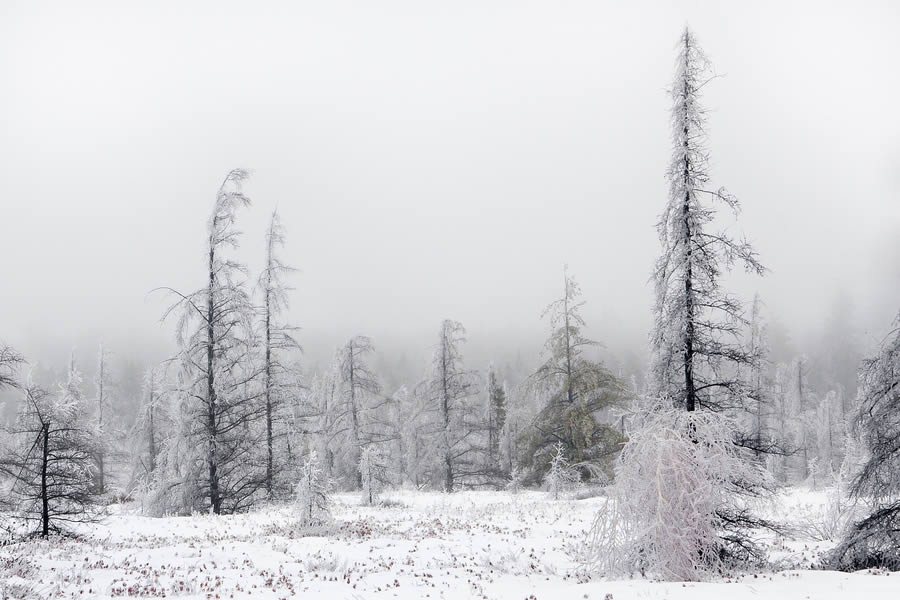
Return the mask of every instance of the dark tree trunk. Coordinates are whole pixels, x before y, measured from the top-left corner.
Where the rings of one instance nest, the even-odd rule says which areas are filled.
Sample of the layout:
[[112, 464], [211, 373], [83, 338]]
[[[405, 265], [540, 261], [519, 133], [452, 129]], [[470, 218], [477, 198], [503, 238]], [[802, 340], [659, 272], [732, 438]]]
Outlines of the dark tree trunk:
[[[273, 412], [271, 393], [271, 305], [270, 294], [271, 282], [269, 282], [266, 289], [265, 306], [265, 337], [266, 341], [265, 354], [265, 401], [266, 423], [267, 461], [266, 468], [266, 486], [267, 496], [271, 501], [273, 493]], [[271, 269], [271, 263], [268, 268]]]
[[209, 254], [209, 284], [207, 304], [207, 416], [209, 491], [209, 497], [212, 509], [214, 514], [221, 514], [221, 501], [217, 468], [217, 433], [216, 410], [217, 395], [215, 389], [215, 333], [214, 329], [215, 283], [215, 250], [211, 243]]
[[47, 473], [49, 462], [49, 424], [44, 424], [41, 431], [42, 439], [41, 487], [41, 502], [42, 506], [41, 519], [42, 530], [41, 535], [46, 538], [49, 534], [49, 529], [50, 519], [48, 490]]
[[[684, 339], [683, 362], [685, 385], [685, 408], [689, 413], [696, 409], [696, 395], [693, 372], [694, 352], [693, 346], [695, 333], [694, 326], [694, 320], [692, 256], [692, 236], [690, 218], [690, 201], [691, 197], [690, 176], [690, 156], [688, 150], [689, 142], [688, 119], [686, 114], [684, 121], [684, 169], [683, 173], [685, 192], [683, 207], [684, 243], [686, 247], [686, 269], [684, 285], [686, 318]], [[691, 94], [686, 77], [683, 89], [683, 96], [685, 103], [685, 111], [687, 111], [687, 100]], [[685, 37], [685, 61], [689, 56], [689, 39]]]

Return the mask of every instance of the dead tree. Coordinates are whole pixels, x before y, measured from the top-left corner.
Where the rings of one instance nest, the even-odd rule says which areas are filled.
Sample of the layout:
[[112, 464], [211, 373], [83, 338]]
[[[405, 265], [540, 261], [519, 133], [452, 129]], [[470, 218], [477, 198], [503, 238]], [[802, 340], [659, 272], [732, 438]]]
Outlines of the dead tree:
[[713, 78], [708, 60], [690, 30], [686, 29], [681, 38], [674, 85], [671, 90], [673, 104], [671, 110], [673, 153], [667, 175], [669, 182], [669, 198], [657, 226], [663, 249], [654, 273], [656, 293], [655, 326], [652, 334], [654, 394], [691, 412], [699, 407], [720, 408], [740, 406], [746, 393], [746, 382], [738, 374], [738, 365], [751, 365], [754, 357], [738, 343], [742, 330], [746, 325], [741, 300], [724, 292], [719, 282], [722, 271], [738, 264], [753, 273], [762, 274], [764, 270], [749, 242], [735, 240], [725, 233], [708, 231], [715, 217], [714, 201], [738, 213], [739, 201], [723, 188], [709, 189], [709, 153], [707, 149], [706, 112], [701, 103], [702, 90]]
[[250, 201], [241, 188], [249, 173], [238, 168], [229, 173], [217, 192], [207, 231], [206, 283], [203, 288], [186, 295], [166, 287], [178, 299], [165, 313], [164, 318], [177, 311], [180, 315], [177, 330], [185, 392], [194, 400], [193, 413], [197, 442], [205, 451], [205, 481], [198, 482], [214, 514], [237, 511], [247, 507], [263, 483], [255, 465], [246, 460], [256, 445], [251, 436], [251, 425], [258, 420], [258, 394], [251, 388], [258, 374], [252, 363], [253, 311], [244, 281], [245, 267], [226, 256], [226, 251], [238, 245], [239, 233], [235, 227], [237, 209], [249, 205]]
[[381, 392], [381, 386], [374, 372], [367, 363], [365, 358], [375, 352], [372, 340], [365, 336], [355, 336], [349, 340], [340, 352], [340, 372], [345, 406], [344, 415], [349, 421], [350, 444], [348, 466], [354, 474], [356, 489], [361, 488], [362, 482], [358, 469], [361, 450], [365, 442], [363, 429], [364, 421], [371, 397]]
[[420, 391], [425, 397], [432, 413], [436, 415], [434, 431], [437, 468], [444, 490], [451, 493], [458, 482], [477, 473], [481, 474], [482, 467], [474, 464], [479, 449], [477, 437], [480, 430], [475, 420], [472, 399], [478, 390], [477, 373], [464, 368], [461, 346], [465, 341], [465, 328], [458, 321], [444, 320], [441, 325], [438, 344], [433, 356], [430, 378], [420, 384]]
[[11, 429], [14, 445], [0, 463], [0, 468], [12, 481], [12, 496], [15, 502], [15, 514], [28, 523], [35, 523], [34, 532], [42, 537], [67, 531], [67, 526], [73, 523], [94, 521], [97, 516], [97, 498], [92, 483], [95, 467], [95, 440], [86, 419], [86, 409], [80, 389], [81, 377], [72, 360], [67, 382], [55, 395], [29, 382], [25, 389], [25, 397], [15, 424]]
[[276, 482], [280, 468], [275, 455], [277, 439], [284, 437], [285, 431], [275, 432], [276, 425], [284, 421], [282, 410], [289, 383], [290, 370], [286, 355], [292, 351], [299, 351], [300, 347], [293, 335], [295, 328], [281, 322], [280, 315], [289, 306], [288, 293], [291, 289], [283, 278], [294, 270], [283, 263], [277, 252], [284, 246], [284, 230], [277, 213], [273, 211], [266, 237], [266, 260], [264, 269], [260, 276], [258, 285], [263, 295], [263, 338], [264, 348], [263, 387], [266, 434], [266, 452], [265, 485], [267, 496], [270, 500], [274, 497]]

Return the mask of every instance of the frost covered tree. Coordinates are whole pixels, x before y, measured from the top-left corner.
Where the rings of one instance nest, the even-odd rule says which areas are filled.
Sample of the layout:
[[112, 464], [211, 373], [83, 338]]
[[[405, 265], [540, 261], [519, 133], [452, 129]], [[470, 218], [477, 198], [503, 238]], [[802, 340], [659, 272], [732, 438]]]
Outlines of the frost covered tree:
[[367, 506], [373, 506], [377, 503], [378, 496], [384, 484], [386, 477], [386, 468], [384, 462], [384, 458], [376, 446], [372, 445], [367, 445], [361, 450], [359, 464], [358, 468], [361, 481], [362, 503]]
[[142, 396], [139, 414], [135, 422], [134, 430], [137, 444], [138, 444], [136, 466], [145, 481], [151, 478], [157, 467], [160, 448], [164, 435], [165, 423], [164, 406], [162, 400], [165, 390], [160, 366], [151, 366], [145, 370], [142, 383]]
[[[196, 484], [207, 501], [206, 507], [215, 514], [233, 512], [248, 507], [263, 482], [255, 465], [246, 461], [257, 445], [250, 435], [251, 425], [259, 417], [257, 394], [252, 388], [258, 372], [250, 360], [253, 344], [253, 312], [244, 279], [245, 267], [227, 256], [227, 250], [238, 246], [239, 234], [235, 227], [237, 210], [251, 203], [241, 187], [249, 175], [246, 170], [236, 169], [228, 174], [218, 190], [207, 229], [206, 282], [202, 288], [186, 295], [168, 288], [178, 299], [166, 312], [164, 318], [174, 313], [180, 314], [177, 326], [183, 389], [190, 401], [185, 407], [193, 425], [190, 430], [196, 446], [202, 449], [205, 474]], [[205, 507], [183, 507], [187, 511]]]
[[507, 407], [506, 409], [507, 396], [505, 383], [501, 383], [492, 364], [488, 372], [488, 397], [487, 420], [487, 469], [489, 473], [498, 473], [500, 469], [500, 444], [501, 432], [505, 426]]
[[746, 407], [749, 386], [745, 375], [754, 362], [754, 352], [741, 344], [741, 331], [747, 326], [741, 302], [721, 289], [721, 272], [739, 263], [752, 273], [764, 272], [750, 244], [709, 230], [715, 214], [711, 201], [719, 201], [736, 212], [738, 201], [722, 189], [709, 191], [709, 157], [706, 145], [706, 114], [700, 103], [701, 90], [712, 79], [709, 63], [689, 28], [680, 38], [672, 96], [673, 154], [668, 173], [670, 196], [657, 227], [663, 248], [654, 273], [656, 294], [655, 325], [651, 338], [653, 354], [651, 396], [654, 401], [637, 418], [616, 470], [615, 498], [599, 516], [592, 529], [585, 558], [586, 566], [613, 572], [649, 572], [662, 578], [694, 580], [725, 571], [762, 555], [753, 541], [752, 528], [772, 525], [753, 514], [751, 500], [767, 493], [770, 486], [761, 464], [741, 441], [747, 439], [734, 416]]
[[582, 565], [590, 571], [599, 571], [609, 576], [639, 574], [669, 580], [695, 581], [728, 572], [749, 561], [763, 560], [763, 552], [743, 530], [746, 525], [771, 525], [752, 515], [753, 501], [759, 488], [760, 468], [750, 449], [734, 443], [735, 421], [725, 413], [709, 411], [687, 412], [683, 407], [662, 406], [646, 415], [643, 424], [631, 432], [616, 471], [616, 483], [594, 522], [580, 558]]
[[291, 352], [299, 351], [300, 347], [293, 335], [295, 328], [282, 322], [281, 315], [289, 307], [288, 292], [292, 289], [286, 284], [285, 277], [294, 270], [281, 260], [279, 253], [285, 242], [284, 230], [277, 212], [273, 212], [266, 235], [266, 254], [265, 267], [260, 275], [258, 284], [263, 296], [262, 316], [263, 324], [263, 398], [265, 417], [265, 443], [266, 447], [265, 486], [267, 497], [271, 500], [274, 496], [283, 466], [276, 461], [276, 443], [286, 438], [286, 402], [291, 383], [297, 377], [291, 371], [287, 356]]
[[399, 483], [409, 483], [418, 488], [425, 483], [431, 438], [431, 431], [428, 419], [428, 405], [427, 398], [418, 389], [411, 392], [403, 385], [394, 395], [398, 412], [399, 450], [401, 454], [401, 472], [403, 476]]
[[312, 434], [313, 445], [319, 455], [322, 467], [328, 477], [333, 477], [334, 459], [343, 433], [340, 420], [344, 404], [341, 397], [340, 380], [340, 353], [337, 354], [329, 369], [315, 374], [310, 383], [307, 399], [307, 409], [300, 419], [306, 431]]
[[7, 388], [15, 388], [19, 387], [16, 377], [19, 369], [25, 362], [24, 357], [9, 346], [0, 344], [0, 390]]
[[461, 323], [449, 319], [442, 322], [437, 346], [433, 354], [430, 377], [419, 385], [419, 392], [424, 396], [430, 410], [435, 417], [434, 437], [435, 473], [440, 475], [435, 482], [448, 492], [452, 492], [461, 480], [481, 473], [482, 469], [476, 459], [479, 452], [477, 419], [474, 413], [473, 397], [478, 392], [476, 372], [465, 369], [461, 349], [466, 339], [466, 331]]
[[332, 520], [331, 509], [330, 481], [320, 466], [316, 450], [311, 450], [301, 467], [299, 480], [295, 488], [295, 496], [296, 506], [299, 513], [301, 527], [316, 527], [329, 524]]
[[789, 369], [789, 389], [788, 393], [789, 419], [788, 430], [793, 452], [788, 464], [793, 464], [794, 480], [805, 483], [810, 478], [810, 460], [814, 458], [816, 401], [809, 382], [809, 362], [806, 356], [801, 355], [792, 362]]
[[717, 409], [741, 406], [746, 395], [746, 382], [739, 375], [738, 365], [752, 365], [753, 355], [739, 343], [741, 331], [746, 325], [741, 301], [724, 291], [720, 281], [722, 272], [737, 264], [754, 273], [762, 274], [764, 270], [749, 242], [735, 240], [726, 233], [709, 231], [716, 214], [714, 203], [718, 202], [737, 213], [739, 201], [723, 188], [709, 189], [709, 154], [707, 149], [706, 112], [701, 103], [702, 90], [713, 78], [709, 61], [688, 28], [680, 38], [675, 80], [671, 89], [672, 103], [671, 111], [673, 154], [668, 170], [669, 198], [657, 226], [663, 249], [654, 273], [656, 295], [655, 324], [652, 339], [654, 358], [652, 367], [653, 393], [692, 412], [700, 407]]
[[579, 286], [565, 269], [563, 295], [545, 309], [543, 316], [549, 316], [551, 333], [544, 347], [546, 360], [529, 379], [529, 391], [542, 399], [542, 407], [532, 423], [524, 465], [530, 469], [532, 483], [538, 483], [548, 468], [557, 442], [564, 445], [567, 458], [572, 464], [577, 464], [587, 477], [604, 478], [611, 475], [609, 466], [622, 441], [621, 435], [609, 424], [598, 421], [598, 416], [625, 400], [625, 389], [601, 362], [589, 358], [585, 353], [598, 344], [581, 333], [586, 324], [580, 313], [583, 303]]
[[370, 337], [356, 336], [349, 340], [340, 353], [340, 371], [344, 408], [342, 420], [346, 422], [349, 430], [347, 470], [349, 475], [355, 480], [355, 488], [359, 489], [362, 484], [357, 467], [363, 444], [368, 441], [364, 429], [370, 402], [373, 396], [381, 393], [381, 386], [374, 371], [366, 361], [374, 352], [374, 345]]
[[565, 447], [561, 442], [557, 442], [554, 453], [550, 461], [549, 469], [544, 477], [543, 484], [545, 490], [551, 495], [554, 500], [558, 500], [561, 494], [567, 492], [580, 482], [580, 476], [578, 472], [569, 465], [565, 455]]
[[97, 439], [95, 460], [96, 468], [94, 475], [94, 485], [97, 493], [104, 494], [107, 489], [106, 464], [111, 442], [110, 436], [114, 433], [111, 424], [111, 403], [112, 385], [109, 367], [109, 353], [101, 342], [99, 346], [97, 361], [97, 373], [94, 381], [96, 390], [96, 396], [94, 404], [94, 412], [96, 420], [96, 433]]
[[760, 296], [756, 294], [753, 300], [750, 324], [750, 352], [752, 359], [750, 367], [750, 387], [748, 397], [750, 402], [748, 407], [752, 422], [748, 430], [749, 442], [758, 458], [764, 446], [772, 437], [769, 428], [769, 422], [771, 418], [771, 402], [770, 391], [771, 385], [768, 379], [768, 345], [766, 339], [765, 326], [762, 319]]
[[82, 378], [73, 357], [70, 362], [67, 380], [54, 395], [29, 381], [25, 387], [25, 396], [15, 423], [11, 430], [14, 446], [6, 453], [1, 468], [12, 480], [12, 497], [15, 502], [15, 514], [35, 526], [34, 532], [44, 537], [52, 533], [65, 532], [70, 524], [93, 521], [97, 516], [97, 497], [93, 484], [96, 447], [93, 426], [88, 423], [88, 412], [81, 386]]
[[868, 458], [852, 485], [852, 494], [859, 498], [870, 498], [875, 506], [870, 515], [851, 527], [840, 544], [831, 554], [830, 562], [834, 567], [849, 570], [878, 566], [895, 570], [900, 569], [900, 315], [876, 355], [863, 361], [859, 381], [859, 407], [858, 418], [864, 442], [869, 452]]

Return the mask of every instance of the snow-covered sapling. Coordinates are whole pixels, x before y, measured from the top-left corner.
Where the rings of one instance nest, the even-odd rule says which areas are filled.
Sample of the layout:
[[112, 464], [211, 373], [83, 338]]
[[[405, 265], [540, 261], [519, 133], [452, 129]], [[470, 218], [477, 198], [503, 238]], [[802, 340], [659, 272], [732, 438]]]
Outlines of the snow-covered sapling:
[[375, 505], [378, 499], [378, 495], [382, 488], [385, 477], [385, 468], [381, 454], [376, 447], [371, 445], [365, 447], [361, 450], [358, 468], [362, 486], [362, 503], [367, 506], [371, 506]]
[[332, 518], [330, 510], [331, 503], [330, 490], [330, 482], [320, 466], [317, 454], [314, 450], [309, 453], [300, 470], [300, 478], [295, 489], [296, 505], [300, 514], [300, 524], [305, 527], [314, 527], [328, 524]]
[[567, 492], [577, 485], [580, 480], [580, 475], [577, 470], [570, 466], [565, 456], [565, 450], [564, 446], [561, 442], [557, 442], [554, 449], [554, 454], [550, 462], [550, 467], [548, 472], [544, 478], [544, 489], [551, 495], [554, 500], [558, 500], [561, 494]]

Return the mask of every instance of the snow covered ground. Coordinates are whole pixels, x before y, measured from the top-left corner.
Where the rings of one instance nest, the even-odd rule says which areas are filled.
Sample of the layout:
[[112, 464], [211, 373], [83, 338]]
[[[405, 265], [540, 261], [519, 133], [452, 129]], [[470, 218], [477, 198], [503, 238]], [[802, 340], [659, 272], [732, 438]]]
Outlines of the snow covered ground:
[[357, 495], [336, 496], [334, 530], [328, 538], [300, 531], [288, 507], [277, 507], [237, 516], [156, 519], [138, 516], [135, 504], [111, 508], [112, 515], [81, 539], [36, 540], [0, 548], [0, 587], [4, 597], [79, 598], [145, 597], [210, 598], [436, 598], [583, 599], [610, 600], [668, 598], [689, 600], [804, 598], [900, 599], [900, 574], [870, 571], [848, 574], [808, 569], [832, 542], [812, 539], [828, 533], [819, 526], [836, 520], [823, 492], [795, 491], [781, 497], [773, 513], [798, 524], [807, 532], [796, 539], [772, 540], [772, 557], [784, 570], [706, 583], [662, 583], [643, 580], [611, 581], [578, 578], [568, 548], [580, 542], [600, 502], [598, 498], [552, 501], [545, 493], [467, 492], [453, 494], [398, 492], [385, 495], [386, 505], [376, 508], [360, 507]]

